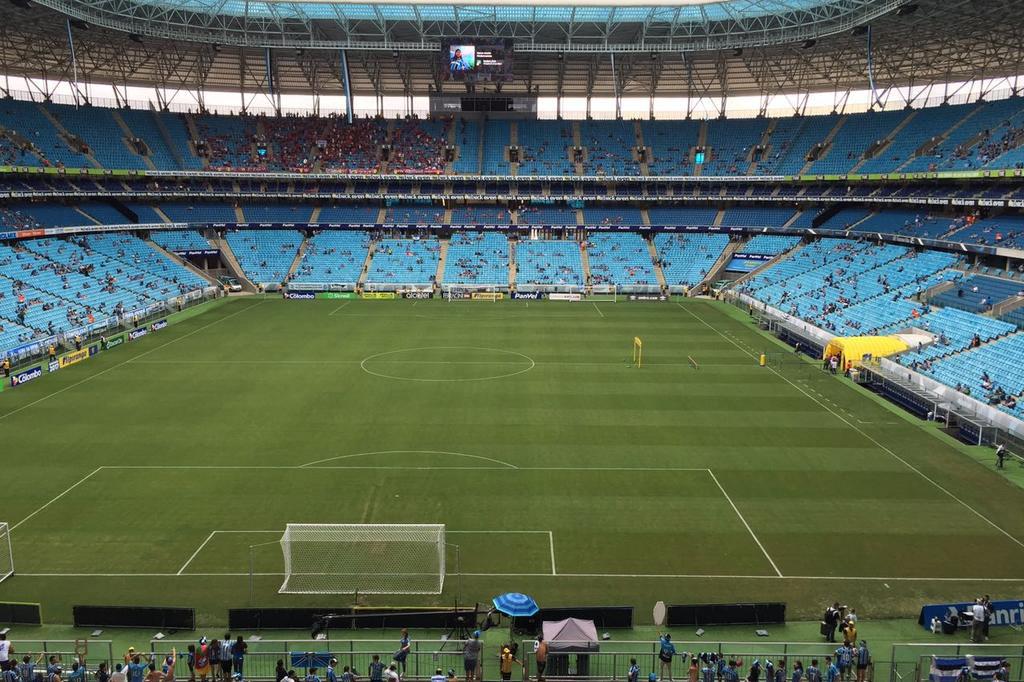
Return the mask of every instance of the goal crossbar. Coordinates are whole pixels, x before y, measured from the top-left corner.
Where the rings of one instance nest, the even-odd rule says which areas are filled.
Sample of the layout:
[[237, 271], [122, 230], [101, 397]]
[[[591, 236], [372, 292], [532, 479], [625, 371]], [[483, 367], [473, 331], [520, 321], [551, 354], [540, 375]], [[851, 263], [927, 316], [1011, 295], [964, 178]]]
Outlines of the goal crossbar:
[[445, 574], [445, 526], [441, 524], [288, 524], [281, 538], [285, 578], [278, 592], [288, 594], [438, 594], [442, 593]]

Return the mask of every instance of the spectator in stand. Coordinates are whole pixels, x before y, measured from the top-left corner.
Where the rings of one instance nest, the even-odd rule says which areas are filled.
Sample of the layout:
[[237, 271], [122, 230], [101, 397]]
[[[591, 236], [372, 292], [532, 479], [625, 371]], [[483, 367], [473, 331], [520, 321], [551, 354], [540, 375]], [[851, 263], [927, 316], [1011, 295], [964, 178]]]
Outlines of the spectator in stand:
[[247, 645], [244, 640], [243, 636], [239, 635], [231, 648], [231, 654], [234, 672], [239, 678], [244, 679], [244, 661], [247, 650]]
[[110, 676], [110, 682], [127, 682], [127, 678], [125, 673], [123, 670], [123, 664], [117, 663], [114, 671]]
[[383, 682], [383, 675], [385, 667], [383, 663], [380, 660], [380, 655], [374, 654], [368, 669], [368, 674], [370, 682]]
[[466, 678], [466, 682], [475, 682], [479, 666], [482, 644], [480, 641], [480, 630], [475, 630], [472, 635], [465, 643], [463, 647], [464, 670]]
[[534, 656], [537, 668], [537, 682], [544, 682], [544, 675], [546, 668], [548, 653], [548, 643], [542, 635], [538, 635], [537, 646]]
[[276, 664], [275, 675], [275, 682], [281, 682], [288, 674], [288, 672], [284, 665], [283, 659], [278, 659]]
[[[11, 642], [7, 640], [6, 633], [0, 633], [0, 671], [5, 672], [11, 669], [13, 665], [13, 660], [12, 656], [15, 652]], [[4, 377], [10, 377], [10, 359], [5, 357], [4, 360]], [[3, 327], [0, 327], [1, 332]]]
[[659, 678], [662, 680], [672, 681], [672, 662], [673, 658], [676, 654], [676, 650], [672, 642], [670, 633], [665, 633], [661, 635], [659, 642], [660, 646], [659, 652], [660, 670]]

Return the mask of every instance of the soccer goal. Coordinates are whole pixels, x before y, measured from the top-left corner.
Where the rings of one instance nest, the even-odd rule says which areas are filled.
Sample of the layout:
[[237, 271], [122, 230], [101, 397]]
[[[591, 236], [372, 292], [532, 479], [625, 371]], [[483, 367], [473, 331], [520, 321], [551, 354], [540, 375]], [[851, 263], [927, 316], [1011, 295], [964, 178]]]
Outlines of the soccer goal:
[[617, 302], [618, 286], [613, 284], [607, 285], [595, 285], [591, 287], [591, 293], [587, 296], [587, 300], [598, 302]]
[[445, 573], [445, 526], [441, 524], [288, 524], [280, 541], [283, 553], [285, 578], [278, 593], [291, 594], [440, 594], [443, 588]]
[[13, 551], [10, 536], [10, 529], [8, 523], [0, 522], [0, 583], [13, 575], [14, 569]]

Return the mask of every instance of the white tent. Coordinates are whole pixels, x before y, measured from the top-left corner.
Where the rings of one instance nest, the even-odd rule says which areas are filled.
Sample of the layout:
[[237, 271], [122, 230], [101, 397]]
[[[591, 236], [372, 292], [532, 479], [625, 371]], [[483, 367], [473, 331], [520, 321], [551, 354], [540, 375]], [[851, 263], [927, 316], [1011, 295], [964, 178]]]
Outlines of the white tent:
[[559, 621], [543, 621], [542, 626], [543, 635], [548, 644], [549, 650], [553, 652], [580, 652], [597, 651], [599, 647], [599, 641], [596, 627], [593, 621], [571, 618]]

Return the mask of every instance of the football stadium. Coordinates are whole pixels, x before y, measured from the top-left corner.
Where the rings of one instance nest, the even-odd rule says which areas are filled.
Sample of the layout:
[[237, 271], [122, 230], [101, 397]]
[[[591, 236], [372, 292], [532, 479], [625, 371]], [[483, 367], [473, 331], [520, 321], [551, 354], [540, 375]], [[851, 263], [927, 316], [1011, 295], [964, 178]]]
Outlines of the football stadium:
[[1024, 6], [1012, 0], [498, 0], [494, 5], [459, 0], [8, 0], [0, 11], [0, 682], [498, 682], [852, 682], [1024, 682]]

